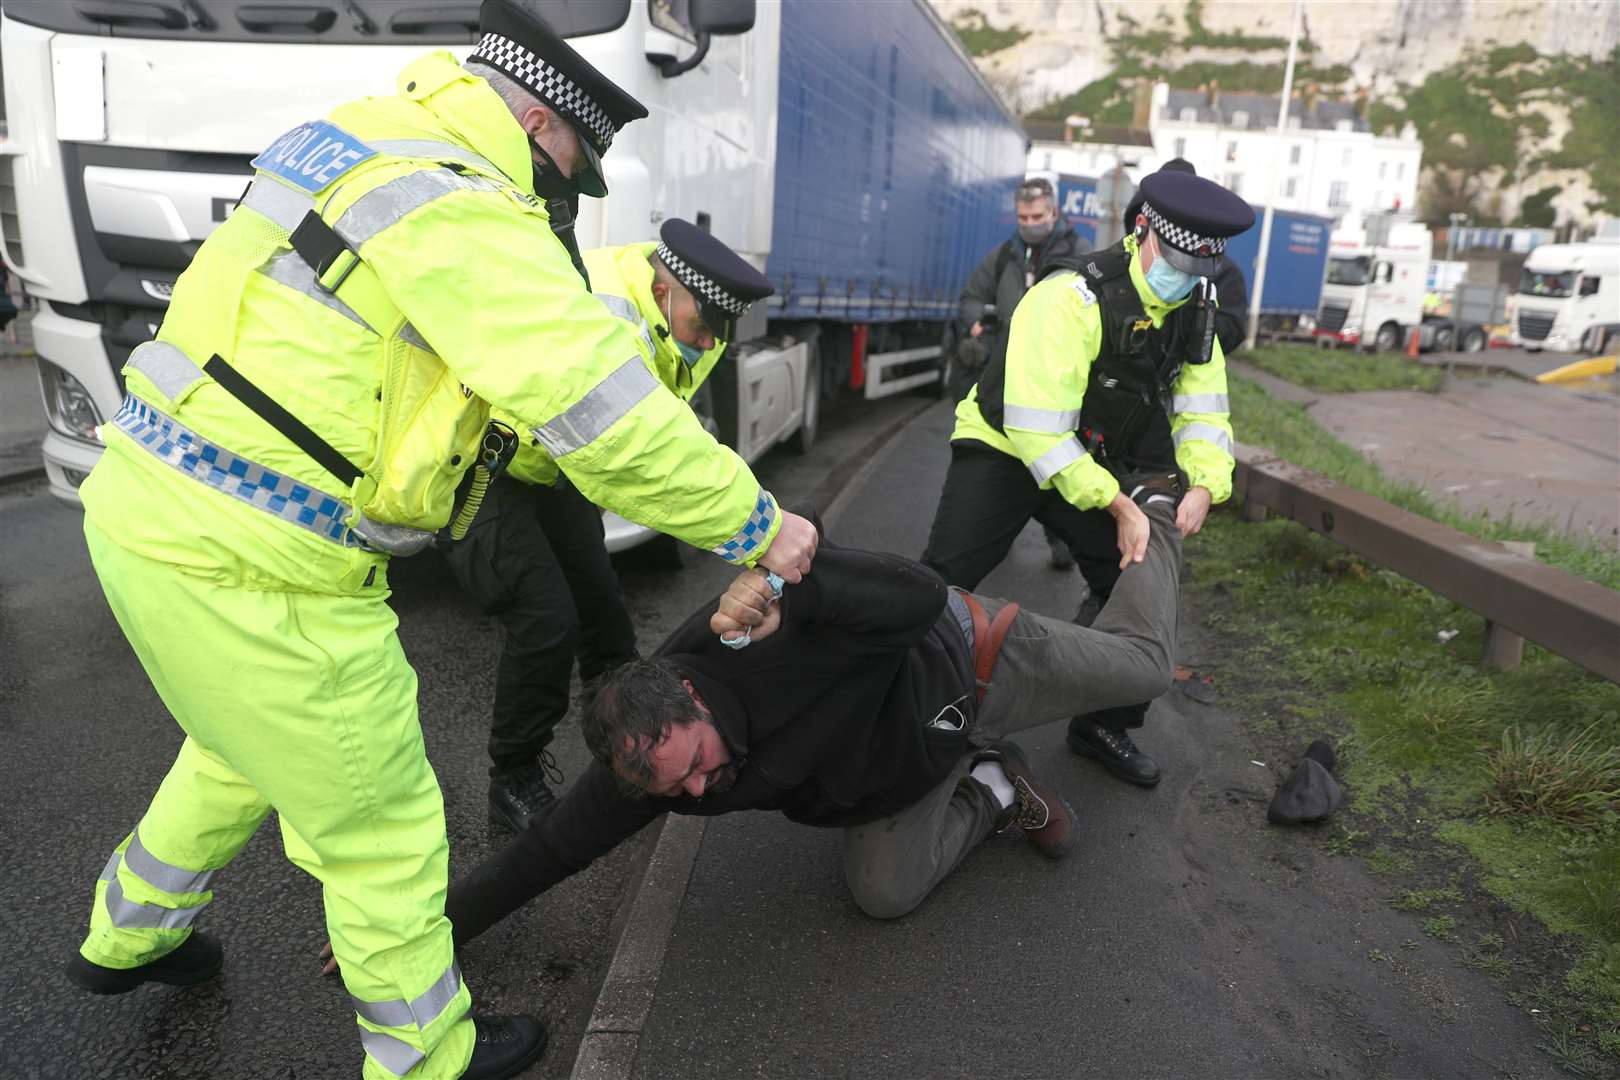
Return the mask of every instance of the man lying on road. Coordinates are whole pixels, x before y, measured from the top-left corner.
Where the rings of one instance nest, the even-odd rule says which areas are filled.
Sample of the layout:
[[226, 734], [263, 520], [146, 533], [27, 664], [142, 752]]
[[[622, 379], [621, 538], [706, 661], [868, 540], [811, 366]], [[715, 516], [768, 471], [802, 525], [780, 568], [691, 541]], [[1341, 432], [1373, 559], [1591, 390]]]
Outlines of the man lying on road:
[[609, 676], [581, 724], [595, 761], [550, 811], [450, 888], [446, 909], [458, 944], [470, 940], [534, 897], [605, 854], [662, 812], [714, 815], [745, 809], [775, 809], [801, 824], [846, 829], [846, 876], [855, 901], [870, 916], [893, 919], [912, 911], [978, 843], [1017, 824], [1041, 854], [1060, 859], [1076, 839], [1073, 813], [1057, 792], [1037, 779], [1009, 734], [1081, 712], [1157, 697], [1171, 685], [1181, 539], [1174, 523], [1180, 493], [1161, 473], [1133, 490], [1145, 526], [1121, 557], [1126, 571], [1091, 629], [1019, 610], [1014, 605], [947, 588], [937, 574], [910, 558], [820, 543], [813, 573], [786, 587], [751, 569], [679, 627], [651, 658], [631, 662]]

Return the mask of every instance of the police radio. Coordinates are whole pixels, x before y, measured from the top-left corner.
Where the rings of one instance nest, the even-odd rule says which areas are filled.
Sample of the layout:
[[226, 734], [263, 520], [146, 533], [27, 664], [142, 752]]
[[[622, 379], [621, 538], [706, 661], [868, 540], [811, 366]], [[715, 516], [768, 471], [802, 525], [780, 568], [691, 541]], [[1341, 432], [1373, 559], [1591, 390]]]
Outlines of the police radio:
[[1216, 298], [1214, 286], [1208, 278], [1200, 278], [1194, 294], [1193, 332], [1190, 339], [1193, 347], [1190, 354], [1185, 359], [1184, 363], [1201, 364], [1211, 361], [1215, 336]]

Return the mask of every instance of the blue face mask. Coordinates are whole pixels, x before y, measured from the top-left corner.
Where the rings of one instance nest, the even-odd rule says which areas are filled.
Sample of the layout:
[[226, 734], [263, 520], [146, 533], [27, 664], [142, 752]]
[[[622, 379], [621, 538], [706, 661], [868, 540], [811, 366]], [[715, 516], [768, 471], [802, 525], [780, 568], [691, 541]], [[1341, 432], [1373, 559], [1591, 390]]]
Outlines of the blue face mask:
[[1166, 303], [1172, 303], [1182, 300], [1190, 294], [1198, 278], [1173, 266], [1160, 254], [1153, 262], [1145, 274], [1146, 283], [1156, 296]]
[[674, 339], [683, 363], [689, 368], [694, 367], [703, 355], [704, 350], [681, 341], [678, 339]]
[[687, 344], [673, 334], [672, 297], [666, 299], [666, 322], [670, 330], [670, 338], [675, 345], [685, 366], [689, 368], [694, 367], [704, 353], [703, 349]]

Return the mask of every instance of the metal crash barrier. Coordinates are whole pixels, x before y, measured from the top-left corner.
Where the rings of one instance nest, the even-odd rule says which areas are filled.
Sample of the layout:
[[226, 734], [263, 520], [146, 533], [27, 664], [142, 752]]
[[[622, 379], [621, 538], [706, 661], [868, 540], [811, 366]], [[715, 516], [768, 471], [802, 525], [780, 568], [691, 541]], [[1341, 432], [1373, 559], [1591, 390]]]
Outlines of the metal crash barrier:
[[1523, 640], [1531, 641], [1610, 681], [1620, 683], [1620, 593], [1538, 562], [1502, 544], [1479, 539], [1404, 510], [1321, 475], [1280, 460], [1264, 449], [1240, 446], [1234, 480], [1234, 505], [1241, 506], [1247, 520], [1262, 520], [1269, 511], [1290, 518], [1358, 554], [1436, 592], [1486, 618], [1485, 666], [1501, 669], [1516, 668]]

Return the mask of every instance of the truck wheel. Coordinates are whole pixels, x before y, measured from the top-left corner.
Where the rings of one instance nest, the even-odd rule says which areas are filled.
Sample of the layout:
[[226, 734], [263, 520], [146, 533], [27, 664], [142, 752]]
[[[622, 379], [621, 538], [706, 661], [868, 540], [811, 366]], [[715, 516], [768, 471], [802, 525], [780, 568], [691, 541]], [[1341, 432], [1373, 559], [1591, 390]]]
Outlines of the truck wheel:
[[791, 439], [790, 443], [793, 450], [800, 455], [808, 454], [812, 451], [818, 435], [821, 400], [821, 358], [818, 344], [812, 342], [809, 362], [806, 367], [804, 393], [804, 415], [800, 426]]
[[1373, 347], [1375, 352], [1390, 352], [1395, 350], [1399, 347], [1401, 340], [1401, 331], [1399, 325], [1393, 322], [1386, 322], [1379, 329], [1375, 337]]
[[1468, 353], [1477, 353], [1485, 350], [1487, 343], [1487, 339], [1484, 330], [1478, 327], [1472, 327], [1465, 331], [1461, 340], [1461, 351]]
[[1444, 327], [1435, 331], [1432, 347], [1433, 352], [1446, 352], [1451, 351], [1453, 344], [1453, 329]]

